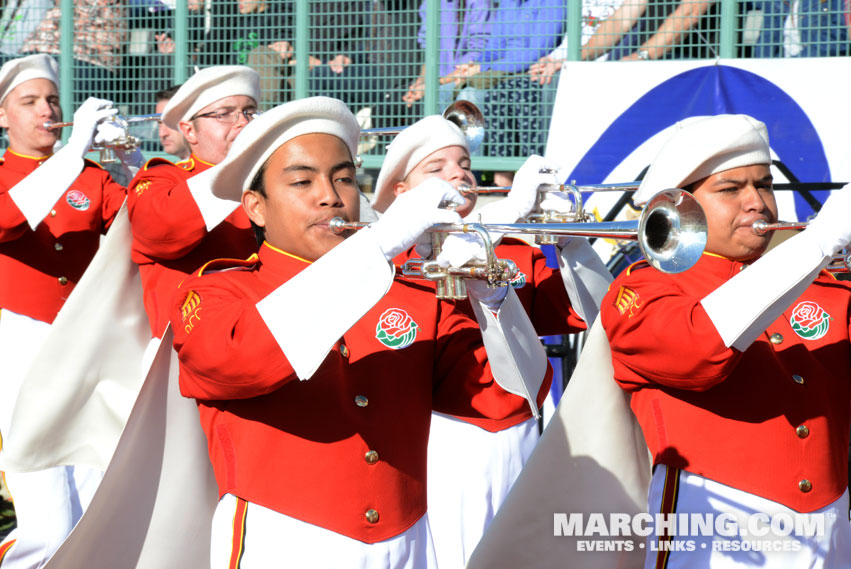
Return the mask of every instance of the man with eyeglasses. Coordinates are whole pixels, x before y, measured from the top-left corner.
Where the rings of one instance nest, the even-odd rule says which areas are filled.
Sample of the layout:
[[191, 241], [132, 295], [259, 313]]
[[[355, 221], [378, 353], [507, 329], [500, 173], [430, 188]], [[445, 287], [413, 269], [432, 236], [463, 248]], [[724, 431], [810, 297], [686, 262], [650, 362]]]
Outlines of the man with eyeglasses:
[[259, 75], [250, 68], [243, 66], [216, 66], [201, 70], [183, 84], [163, 110], [161, 118], [166, 125], [181, 132], [188, 144], [191, 153], [187, 159], [176, 163], [160, 158], [150, 159], [128, 186], [128, 207], [133, 236], [132, 258], [140, 266], [145, 308], [150, 322], [152, 337], [161, 338], [168, 321], [168, 311], [174, 291], [187, 274], [214, 258], [245, 258], [257, 249], [248, 218], [241, 208], [237, 208], [214, 227], [205, 220], [203, 202], [209, 197], [192, 191], [186, 181], [224, 160], [234, 139], [257, 113], [257, 102], [260, 98]]

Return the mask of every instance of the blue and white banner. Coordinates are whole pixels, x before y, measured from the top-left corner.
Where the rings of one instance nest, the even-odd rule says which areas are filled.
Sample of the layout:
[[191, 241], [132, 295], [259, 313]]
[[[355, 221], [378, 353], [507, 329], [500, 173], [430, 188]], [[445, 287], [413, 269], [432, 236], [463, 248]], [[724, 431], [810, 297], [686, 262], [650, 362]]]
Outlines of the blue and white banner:
[[[851, 58], [830, 58], [647, 62], [569, 62], [561, 74], [548, 140], [546, 156], [561, 166], [567, 180], [582, 184], [626, 182], [635, 180], [653, 158], [667, 137], [666, 129], [678, 121], [691, 116], [737, 113], [748, 114], [766, 123], [774, 159], [783, 163], [800, 182], [851, 182]], [[792, 192], [778, 192], [779, 216], [783, 220], [805, 219], [814, 212], [801, 196]], [[589, 207], [605, 215], [621, 195], [597, 193], [589, 199]], [[789, 181], [778, 168], [773, 168], [775, 183]], [[813, 192], [822, 203], [828, 192]]]

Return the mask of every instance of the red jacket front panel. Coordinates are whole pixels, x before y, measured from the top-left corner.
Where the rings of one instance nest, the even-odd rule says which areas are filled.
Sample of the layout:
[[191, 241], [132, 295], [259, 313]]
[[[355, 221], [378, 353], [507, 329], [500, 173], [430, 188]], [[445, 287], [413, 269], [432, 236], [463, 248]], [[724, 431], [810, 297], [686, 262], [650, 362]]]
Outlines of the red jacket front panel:
[[[615, 380], [632, 395], [631, 404], [643, 430], [655, 463], [677, 467], [804, 512], [816, 511], [840, 497], [846, 488], [851, 392], [851, 348], [849, 344], [849, 318], [851, 314], [851, 286], [824, 273], [743, 353], [725, 346], [699, 301], [747, 266], [706, 253], [690, 271], [670, 276], [647, 267], [624, 271], [613, 283], [601, 306], [601, 318], [611, 345]], [[817, 328], [801, 328], [801, 324], [814, 324], [820, 317]]]
[[[416, 522], [426, 511], [426, 450], [431, 410], [467, 417], [486, 417], [497, 422], [521, 420], [529, 407], [524, 399], [504, 392], [492, 379], [477, 324], [448, 302], [437, 301], [430, 287], [396, 280], [387, 294], [339, 340], [312, 378], [300, 382], [256, 309], [256, 303], [307, 266], [305, 262], [264, 245], [254, 267], [188, 277], [181, 286], [171, 318], [181, 365], [181, 393], [197, 399], [220, 492], [230, 493], [295, 518], [371, 544], [398, 535]], [[407, 341], [394, 349], [381, 341], [381, 329]], [[333, 302], [333, 287], [304, 302]], [[372, 509], [379, 513], [378, 522], [369, 522], [364, 514]]]
[[125, 188], [114, 181], [109, 174], [94, 162], [86, 160], [82, 171], [58, 200], [46, 218], [33, 231], [20, 210], [7, 192], [48, 158], [25, 157], [9, 149], [0, 160], [0, 276], [0, 307], [51, 324], [97, 251], [101, 236], [106, 232], [124, 201], [126, 194]]

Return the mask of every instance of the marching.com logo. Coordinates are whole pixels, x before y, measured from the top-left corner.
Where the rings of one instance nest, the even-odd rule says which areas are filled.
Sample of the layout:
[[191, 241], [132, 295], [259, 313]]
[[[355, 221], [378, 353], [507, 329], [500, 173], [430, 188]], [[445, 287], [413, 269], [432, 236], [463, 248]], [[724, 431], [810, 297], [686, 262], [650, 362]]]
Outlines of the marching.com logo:
[[[659, 551], [693, 551], [710, 547], [714, 550], [797, 551], [803, 546], [799, 538], [803, 539], [825, 535], [825, 514], [796, 514], [782, 513], [771, 515], [761, 513], [739, 516], [729, 513], [714, 514], [710, 513], [648, 514], [604, 513], [553, 513], [553, 535], [586, 538], [577, 540], [577, 549], [583, 551], [631, 551], [636, 547]], [[647, 538], [649, 535], [658, 539], [648, 539], [646, 543], [633, 538]]]

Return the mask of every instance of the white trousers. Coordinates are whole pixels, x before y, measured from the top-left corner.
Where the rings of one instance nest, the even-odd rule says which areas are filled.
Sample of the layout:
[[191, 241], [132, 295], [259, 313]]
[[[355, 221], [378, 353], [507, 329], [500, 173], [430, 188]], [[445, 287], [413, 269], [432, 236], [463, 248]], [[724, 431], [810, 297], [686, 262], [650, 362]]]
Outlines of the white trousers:
[[426, 515], [413, 526], [398, 536], [378, 543], [368, 544], [245, 501], [227, 493], [219, 502], [213, 518], [211, 542], [211, 569], [255, 569], [286, 568], [335, 569], [428, 569], [437, 567]]
[[428, 447], [428, 513], [439, 569], [463, 569], [488, 526], [516, 480], [539, 438], [537, 420], [530, 419], [518, 425], [493, 433], [458, 419], [433, 412]]
[[[1, 565], [3, 569], [36, 569], [42, 567], [58, 548], [76, 524], [90, 501], [102, 477], [101, 471], [83, 467], [62, 466], [30, 473], [5, 473], [5, 479], [14, 504], [17, 526], [0, 545], [0, 550], [5, 552]], [[0, 435], [9, 430], [15, 400], [26, 373], [50, 329], [50, 325], [3, 309], [0, 313]]]
[[[831, 504], [815, 512], [801, 514], [778, 503], [684, 471], [679, 472], [674, 511], [679, 514], [700, 514], [716, 522], [708, 529], [697, 528], [692, 521], [688, 530], [680, 526], [670, 546], [662, 546], [654, 532], [646, 539], [645, 546], [648, 550], [644, 569], [661, 568], [740, 569], [744, 568], [775, 569], [801, 568], [816, 569], [851, 569], [851, 524], [849, 520], [849, 491]], [[648, 501], [650, 514], [670, 511], [662, 508], [667, 468], [661, 465], [656, 468], [651, 482]], [[796, 522], [802, 531], [794, 530]]]

